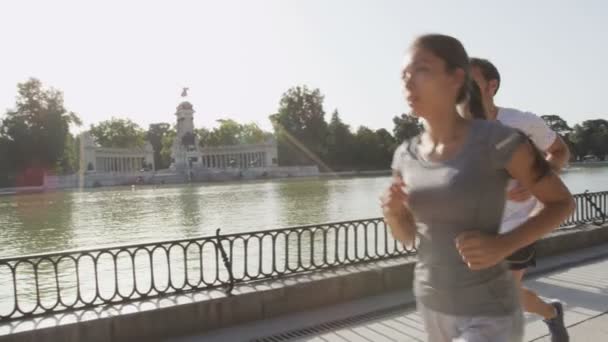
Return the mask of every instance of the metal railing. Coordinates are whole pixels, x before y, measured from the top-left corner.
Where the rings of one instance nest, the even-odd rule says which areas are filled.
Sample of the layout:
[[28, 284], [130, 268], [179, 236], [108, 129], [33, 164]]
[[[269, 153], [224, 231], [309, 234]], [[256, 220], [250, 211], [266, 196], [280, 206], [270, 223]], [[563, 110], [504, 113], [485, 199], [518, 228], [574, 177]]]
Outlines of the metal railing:
[[[386, 225], [381, 218], [372, 219], [340, 222], [222, 235], [217, 230], [216, 235], [189, 239], [32, 255], [0, 259], [0, 322], [27, 317], [87, 308], [108, 304], [114, 304], [195, 290], [216, 288], [226, 286], [229, 293], [235, 283], [267, 279], [360, 263], [416, 254], [415, 248], [407, 249], [392, 238]], [[600, 225], [605, 223], [608, 206], [608, 192], [575, 194], [577, 211], [561, 225], [565, 227], [589, 223]]]

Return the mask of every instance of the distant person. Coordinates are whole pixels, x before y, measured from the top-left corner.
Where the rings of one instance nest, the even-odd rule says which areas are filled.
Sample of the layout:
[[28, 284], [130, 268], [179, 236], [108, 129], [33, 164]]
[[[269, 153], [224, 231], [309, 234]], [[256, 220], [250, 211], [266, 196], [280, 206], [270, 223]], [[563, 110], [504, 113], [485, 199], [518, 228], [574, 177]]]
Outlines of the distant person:
[[[514, 129], [493, 121], [468, 119], [458, 114], [457, 105], [467, 105], [471, 113], [482, 107], [470, 94], [471, 79], [469, 58], [462, 44], [453, 37], [436, 34], [420, 36], [412, 44], [402, 71], [403, 88], [409, 105], [417, 116], [424, 119], [425, 131], [419, 135], [406, 141], [396, 149], [392, 165], [395, 180], [382, 198], [383, 215], [394, 237], [405, 244], [412, 244], [419, 236], [418, 259], [415, 270], [414, 294], [430, 342], [476, 341], [513, 342], [523, 340], [523, 319], [517, 286], [504, 261], [507, 256], [546, 235], [571, 213], [574, 203], [571, 195], [559, 177], [551, 171], [545, 159], [534, 149], [525, 136]], [[505, 234], [498, 234], [506, 198], [506, 186], [510, 177], [518, 180], [544, 205], [537, 215], [528, 219], [517, 229]]]
[[[543, 153], [553, 170], [560, 171], [569, 160], [570, 154], [567, 146], [557, 134], [547, 126], [543, 119], [531, 113], [509, 108], [495, 106], [494, 98], [500, 86], [501, 77], [496, 67], [489, 60], [477, 58], [471, 58], [472, 76], [479, 87], [486, 114], [488, 120], [497, 120], [506, 125], [517, 129], [525, 133], [530, 139]], [[545, 302], [533, 291], [523, 286], [522, 279], [527, 268], [536, 266], [536, 255], [534, 243], [517, 251], [507, 259], [520, 288], [523, 307], [525, 311], [542, 316], [550, 331], [553, 342], [566, 342], [570, 340], [564, 322], [564, 313], [562, 303], [556, 300]], [[508, 184], [508, 193], [507, 200], [500, 230], [501, 233], [507, 233], [518, 227], [533, 215], [539, 204], [537, 199], [517, 180], [510, 180]]]

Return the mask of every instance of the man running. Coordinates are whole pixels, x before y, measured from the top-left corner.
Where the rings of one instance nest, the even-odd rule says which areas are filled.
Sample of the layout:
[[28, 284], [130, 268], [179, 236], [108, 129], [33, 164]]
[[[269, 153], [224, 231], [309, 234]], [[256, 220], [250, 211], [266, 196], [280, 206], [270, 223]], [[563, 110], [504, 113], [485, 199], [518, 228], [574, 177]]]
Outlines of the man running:
[[[496, 67], [489, 60], [471, 57], [472, 77], [479, 86], [483, 103], [488, 120], [497, 120], [506, 125], [518, 129], [526, 134], [543, 153], [554, 171], [560, 171], [568, 161], [570, 156], [568, 148], [561, 138], [547, 126], [543, 119], [531, 113], [509, 108], [497, 107], [494, 102], [494, 98], [500, 86], [500, 75]], [[564, 322], [563, 304], [559, 301], [545, 302], [533, 291], [522, 286], [522, 278], [527, 268], [535, 265], [535, 247], [531, 245], [514, 253], [507, 260], [521, 291], [522, 304], [525, 311], [537, 314], [543, 317], [550, 330], [553, 342], [566, 342], [570, 340]], [[539, 202], [524, 188], [512, 179], [507, 188], [507, 200], [500, 230], [503, 233], [513, 230], [525, 221], [529, 216], [533, 214]]]

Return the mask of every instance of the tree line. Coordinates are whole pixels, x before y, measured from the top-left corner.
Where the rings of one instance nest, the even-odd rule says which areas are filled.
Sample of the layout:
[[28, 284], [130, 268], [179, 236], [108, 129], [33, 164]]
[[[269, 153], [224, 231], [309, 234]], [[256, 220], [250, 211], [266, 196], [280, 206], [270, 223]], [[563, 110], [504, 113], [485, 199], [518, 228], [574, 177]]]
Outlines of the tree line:
[[[324, 106], [324, 97], [319, 89], [311, 89], [305, 86], [296, 86], [286, 91], [280, 100], [277, 112], [269, 116], [274, 132], [263, 131], [256, 123], [240, 123], [228, 118], [219, 120], [217, 128], [197, 128], [194, 133], [201, 147], [262, 143], [274, 139], [277, 143], [280, 165], [317, 165], [324, 171], [364, 170], [387, 169], [391, 162], [393, 151], [399, 143], [420, 133], [422, 129], [421, 122], [414, 116], [403, 114], [394, 116], [392, 131], [362, 126], [355, 128], [343, 121], [338, 110], [334, 110], [328, 118]], [[14, 108], [7, 111], [0, 121], [0, 187], [39, 184], [42, 173], [70, 174], [85, 168], [80, 160], [80, 139], [70, 132], [70, 127], [81, 126], [82, 122], [77, 114], [65, 108], [62, 91], [46, 87], [38, 80], [33, 78], [17, 85], [17, 96]], [[176, 133], [174, 125], [169, 123], [153, 123], [146, 130], [128, 118], [113, 117], [88, 127], [90, 132], [100, 146], [124, 148], [143, 146], [148, 140], [154, 149], [155, 163], [158, 169], [169, 167], [171, 150]], [[570, 147], [574, 160], [580, 160], [590, 156], [604, 161], [608, 153], [608, 121], [603, 119], [588, 120], [570, 127], [559, 115], [543, 115], [542, 117], [552, 129], [559, 133]], [[194, 142], [195, 137], [184, 137]]]

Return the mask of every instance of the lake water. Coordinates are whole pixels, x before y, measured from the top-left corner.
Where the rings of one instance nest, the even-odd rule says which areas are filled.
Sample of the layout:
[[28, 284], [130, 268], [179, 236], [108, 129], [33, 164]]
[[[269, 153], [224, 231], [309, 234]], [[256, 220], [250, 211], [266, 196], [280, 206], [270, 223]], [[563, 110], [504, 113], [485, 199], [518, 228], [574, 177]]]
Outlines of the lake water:
[[[69, 249], [185, 238], [214, 234], [216, 228], [221, 228], [223, 233], [271, 229], [289, 226], [377, 217], [381, 216], [378, 197], [390, 181], [389, 177], [369, 177], [363, 178], [329, 179], [308, 179], [203, 185], [199, 184], [157, 188], [149, 187], [140, 187], [133, 189], [129, 187], [92, 189], [0, 197], [0, 256], [4, 257]], [[561, 175], [573, 193], [580, 193], [588, 189], [592, 192], [608, 190], [608, 167], [574, 167]]]

